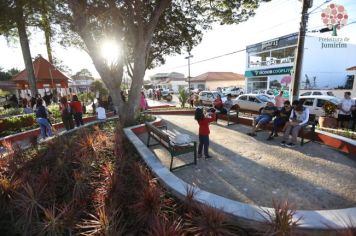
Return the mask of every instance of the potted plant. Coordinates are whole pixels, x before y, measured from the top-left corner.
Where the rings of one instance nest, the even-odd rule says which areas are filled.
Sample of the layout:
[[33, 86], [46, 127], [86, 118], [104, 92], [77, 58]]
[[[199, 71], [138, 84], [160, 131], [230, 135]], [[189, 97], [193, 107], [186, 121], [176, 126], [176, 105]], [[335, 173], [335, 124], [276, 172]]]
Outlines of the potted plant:
[[319, 124], [321, 128], [337, 128], [337, 121], [334, 115], [336, 113], [337, 109], [337, 105], [331, 102], [325, 102], [325, 103], [322, 108], [323, 108], [325, 115], [320, 117], [319, 118]]

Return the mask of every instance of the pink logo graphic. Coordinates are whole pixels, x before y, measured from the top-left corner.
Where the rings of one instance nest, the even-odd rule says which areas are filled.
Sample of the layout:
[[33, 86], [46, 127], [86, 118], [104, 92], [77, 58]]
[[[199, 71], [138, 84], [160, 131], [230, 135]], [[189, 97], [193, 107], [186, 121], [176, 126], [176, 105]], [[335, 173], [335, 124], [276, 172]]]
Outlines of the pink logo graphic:
[[346, 10], [344, 6], [336, 4], [329, 4], [327, 8], [322, 11], [321, 17], [323, 22], [328, 28], [333, 29], [333, 36], [337, 36], [336, 29], [340, 29], [347, 24], [348, 18], [349, 17]]

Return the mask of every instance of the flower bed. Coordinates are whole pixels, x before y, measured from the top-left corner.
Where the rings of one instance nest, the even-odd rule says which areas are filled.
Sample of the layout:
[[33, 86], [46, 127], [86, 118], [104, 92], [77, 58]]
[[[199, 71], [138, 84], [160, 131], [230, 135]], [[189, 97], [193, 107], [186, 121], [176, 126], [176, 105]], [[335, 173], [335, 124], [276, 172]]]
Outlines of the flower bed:
[[[83, 129], [53, 140], [41, 146], [36, 146], [24, 152], [8, 143], [6, 147], [10, 154], [0, 158], [0, 223], [1, 233], [5, 235], [20, 235], [25, 233], [31, 235], [188, 235], [247, 235], [256, 231], [247, 231], [219, 210], [211, 206], [198, 204], [194, 199], [196, 193], [193, 188], [187, 190], [187, 195], [182, 201], [175, 198], [161, 186], [142, 162], [139, 155], [126, 139], [120, 129], [115, 129], [116, 121], [111, 121], [101, 125]], [[280, 211], [288, 222], [291, 215], [286, 208]], [[285, 236], [289, 234], [292, 227], [284, 225], [285, 229]], [[271, 225], [271, 229], [280, 230], [276, 225]]]

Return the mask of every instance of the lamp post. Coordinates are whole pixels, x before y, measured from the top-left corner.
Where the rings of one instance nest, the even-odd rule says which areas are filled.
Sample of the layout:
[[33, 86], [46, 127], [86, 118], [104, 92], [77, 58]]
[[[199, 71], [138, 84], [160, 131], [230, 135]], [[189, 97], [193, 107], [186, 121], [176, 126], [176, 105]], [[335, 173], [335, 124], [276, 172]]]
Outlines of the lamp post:
[[188, 56], [184, 58], [187, 59], [188, 59], [188, 92], [190, 95], [190, 58], [191, 58], [194, 56], [190, 54], [190, 50], [188, 53]]

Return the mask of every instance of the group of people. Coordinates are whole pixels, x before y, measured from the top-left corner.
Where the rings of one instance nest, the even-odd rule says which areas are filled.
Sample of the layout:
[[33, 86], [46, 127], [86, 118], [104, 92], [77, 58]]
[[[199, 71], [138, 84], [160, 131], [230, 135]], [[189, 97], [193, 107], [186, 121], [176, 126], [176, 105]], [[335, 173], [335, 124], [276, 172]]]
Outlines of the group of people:
[[[79, 100], [77, 95], [73, 95], [71, 101], [68, 100], [67, 96], [60, 97], [59, 108], [61, 115], [62, 121], [66, 130], [72, 130], [75, 126], [78, 127], [84, 125], [83, 116], [84, 110], [83, 105]], [[35, 112], [36, 117], [36, 121], [40, 127], [40, 141], [44, 140], [49, 137], [53, 135], [51, 122], [49, 118], [52, 113], [48, 110], [46, 104], [44, 104], [44, 99], [37, 95], [36, 103], [33, 107], [33, 111]], [[96, 109], [97, 119], [100, 121], [106, 121], [106, 112], [103, 105], [100, 101]]]
[[[295, 99], [292, 104], [287, 100], [283, 102], [283, 107], [277, 107], [273, 102], [268, 102], [266, 106], [262, 109], [261, 114], [254, 118], [252, 125], [252, 131], [247, 134], [251, 136], [256, 136], [256, 131], [264, 125], [272, 121], [274, 117], [272, 130], [267, 140], [271, 140], [275, 137], [278, 137], [278, 132], [280, 129], [284, 132], [283, 139], [281, 145], [289, 147], [293, 147], [296, 145], [299, 132], [304, 126], [306, 126], [309, 120], [309, 108], [302, 106], [304, 104]], [[289, 142], [289, 139], [290, 134], [292, 138]]]

